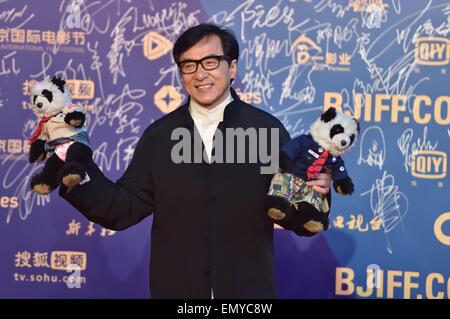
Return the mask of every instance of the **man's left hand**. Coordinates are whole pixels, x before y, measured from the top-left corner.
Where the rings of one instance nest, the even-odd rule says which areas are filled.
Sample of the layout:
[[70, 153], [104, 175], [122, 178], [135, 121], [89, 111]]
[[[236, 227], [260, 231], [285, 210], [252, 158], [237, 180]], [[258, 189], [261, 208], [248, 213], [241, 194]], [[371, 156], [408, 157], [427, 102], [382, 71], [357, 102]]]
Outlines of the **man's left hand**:
[[307, 184], [309, 186], [313, 186], [313, 190], [318, 193], [323, 194], [325, 195], [329, 193], [330, 189], [331, 181], [331, 173], [321, 173], [317, 174], [315, 179], [313, 180], [308, 181]]

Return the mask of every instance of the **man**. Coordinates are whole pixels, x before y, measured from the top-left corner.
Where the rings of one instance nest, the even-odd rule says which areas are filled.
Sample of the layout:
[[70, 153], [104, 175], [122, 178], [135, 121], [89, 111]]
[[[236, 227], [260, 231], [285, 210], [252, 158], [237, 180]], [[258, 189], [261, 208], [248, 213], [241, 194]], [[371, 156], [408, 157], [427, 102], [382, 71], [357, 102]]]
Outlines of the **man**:
[[[110, 229], [121, 230], [128, 228], [153, 213], [151, 248], [150, 277], [151, 294], [153, 298], [210, 298], [212, 294], [216, 298], [275, 298], [273, 260], [273, 224], [266, 214], [265, 201], [272, 175], [260, 173], [264, 162], [247, 160], [252, 156], [249, 144], [244, 150], [247, 162], [237, 161], [240, 145], [229, 148], [235, 138], [223, 133], [229, 130], [244, 130], [251, 129], [258, 133], [258, 144], [266, 143], [278, 155], [279, 148], [290, 139], [289, 134], [278, 120], [266, 112], [242, 102], [230, 86], [236, 76], [239, 47], [234, 35], [227, 30], [214, 25], [204, 24], [192, 28], [183, 33], [174, 45], [173, 56], [180, 69], [183, 84], [190, 97], [186, 104], [155, 122], [147, 128], [137, 145], [132, 161], [122, 177], [115, 183], [107, 179], [93, 162], [88, 169], [89, 182], [69, 190], [62, 188], [59, 193], [90, 220]], [[181, 141], [173, 136], [180, 130], [190, 133], [190, 137], [182, 142], [193, 142], [200, 141], [200, 148], [205, 156], [198, 157], [186, 148], [178, 154], [175, 150]], [[328, 175], [320, 175], [319, 179], [311, 182], [315, 190], [325, 194], [329, 192], [330, 181]], [[301, 235], [303, 230], [293, 222], [284, 220], [282, 226]], [[216, 152], [221, 144], [223, 155], [221, 160]], [[276, 136], [276, 145], [271, 145], [272, 136]], [[174, 153], [184, 159], [174, 158]]]

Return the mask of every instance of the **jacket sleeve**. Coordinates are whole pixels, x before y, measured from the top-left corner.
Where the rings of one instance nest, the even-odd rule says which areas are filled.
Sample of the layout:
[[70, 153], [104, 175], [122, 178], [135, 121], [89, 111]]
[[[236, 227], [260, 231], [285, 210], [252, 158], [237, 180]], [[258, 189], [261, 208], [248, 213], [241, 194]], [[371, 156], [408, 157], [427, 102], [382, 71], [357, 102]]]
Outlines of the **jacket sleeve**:
[[[295, 151], [299, 150], [303, 147], [304, 143], [304, 136], [298, 137], [293, 140], [290, 139], [289, 134], [285, 129], [280, 136], [280, 141], [282, 148], [282, 152], [285, 152], [289, 158], [295, 158]], [[303, 223], [292, 214], [284, 219], [279, 221], [273, 221], [282, 227], [286, 230], [292, 231], [300, 236], [312, 236], [316, 234], [311, 233], [303, 227]], [[331, 208], [331, 190], [327, 195], [328, 204]], [[325, 215], [328, 220], [329, 213]]]
[[87, 174], [91, 180], [81, 185], [76, 186], [68, 192], [64, 184], [60, 188], [59, 195], [66, 200], [89, 220], [109, 229], [118, 230], [122, 230], [134, 225], [152, 213], [155, 207], [154, 192], [154, 185], [150, 167], [149, 152], [151, 152], [144, 134], [137, 144], [132, 161], [122, 176], [114, 183], [105, 176], [93, 161], [87, 166]]
[[342, 158], [340, 156], [336, 158], [336, 164], [335, 162], [333, 166], [332, 164], [332, 177], [333, 181], [341, 180], [348, 177], [348, 174], [345, 167], [345, 164]]

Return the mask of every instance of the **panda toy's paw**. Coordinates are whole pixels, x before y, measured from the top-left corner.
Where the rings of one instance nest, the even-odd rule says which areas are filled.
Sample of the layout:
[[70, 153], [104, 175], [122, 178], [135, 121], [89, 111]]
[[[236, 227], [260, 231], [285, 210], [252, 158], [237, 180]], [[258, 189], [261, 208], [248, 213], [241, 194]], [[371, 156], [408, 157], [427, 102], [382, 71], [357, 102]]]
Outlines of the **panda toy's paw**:
[[275, 222], [283, 220], [287, 218], [291, 213], [292, 209], [290, 203], [284, 199], [276, 196], [270, 196], [270, 194], [267, 198], [266, 203], [267, 213], [270, 218]]
[[79, 128], [83, 126], [85, 120], [85, 116], [82, 112], [74, 111], [69, 113], [65, 116], [64, 121], [68, 124], [76, 128]]
[[337, 181], [334, 182], [333, 185], [336, 192], [342, 195], [351, 195], [354, 191], [354, 185], [350, 177], [348, 177], [341, 180]]

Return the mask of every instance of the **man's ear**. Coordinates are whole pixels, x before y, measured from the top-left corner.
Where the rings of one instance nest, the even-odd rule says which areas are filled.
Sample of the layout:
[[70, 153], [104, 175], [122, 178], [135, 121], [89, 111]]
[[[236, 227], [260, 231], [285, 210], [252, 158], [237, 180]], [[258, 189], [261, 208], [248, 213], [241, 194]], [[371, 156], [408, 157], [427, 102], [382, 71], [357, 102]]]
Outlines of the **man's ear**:
[[233, 80], [236, 78], [237, 72], [237, 60], [235, 59], [230, 62], [230, 79]]

